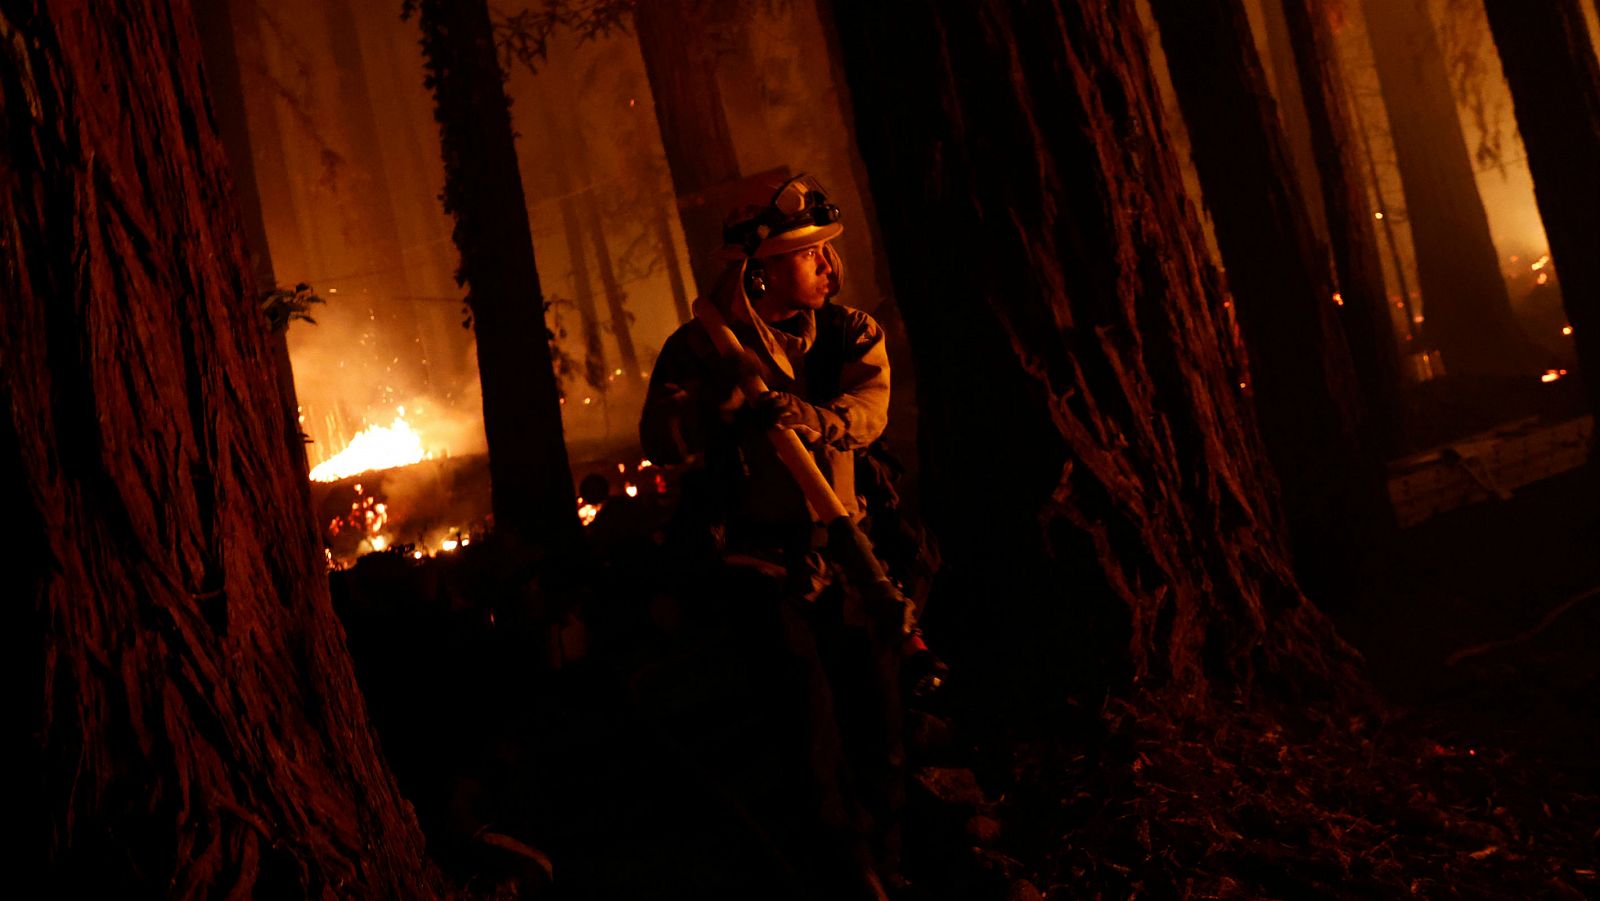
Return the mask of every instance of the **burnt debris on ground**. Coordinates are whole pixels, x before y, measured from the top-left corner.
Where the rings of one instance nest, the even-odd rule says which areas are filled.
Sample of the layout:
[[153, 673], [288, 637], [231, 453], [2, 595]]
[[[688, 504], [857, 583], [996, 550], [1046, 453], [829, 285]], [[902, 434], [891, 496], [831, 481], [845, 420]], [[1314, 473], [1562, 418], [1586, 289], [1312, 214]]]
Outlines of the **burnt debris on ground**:
[[[1592, 651], [1600, 640], [1600, 507], [1593, 468], [1536, 483], [1506, 499], [1450, 512], [1407, 530], [1387, 553], [1372, 589], [1336, 615], [1342, 634], [1362, 652], [1379, 701], [1368, 707], [1314, 711], [1258, 706], [1195, 722], [1164, 717], [1158, 703], [1067, 700], [1058, 723], [999, 732], [947, 699], [908, 716], [910, 775], [904, 820], [906, 898], [1166, 897], [1593, 897], [1600, 860], [1600, 661]], [[733, 611], [688, 583], [685, 568], [658, 542], [662, 511], [648, 495], [601, 512], [583, 554], [556, 561], [531, 561], [491, 538], [452, 554], [415, 559], [402, 547], [363, 557], [354, 568], [333, 573], [334, 595], [386, 755], [418, 812], [437, 860], [475, 895], [568, 898], [806, 897], [810, 889], [786, 778], [781, 681], [763, 670], [764, 654], [724, 626]]]

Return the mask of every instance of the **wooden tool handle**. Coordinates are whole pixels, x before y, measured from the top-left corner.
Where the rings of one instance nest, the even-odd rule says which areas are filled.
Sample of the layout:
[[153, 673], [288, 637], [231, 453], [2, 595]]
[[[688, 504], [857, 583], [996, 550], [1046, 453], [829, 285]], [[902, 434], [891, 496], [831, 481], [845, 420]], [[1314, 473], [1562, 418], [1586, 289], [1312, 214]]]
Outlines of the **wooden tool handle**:
[[[795, 431], [788, 428], [777, 428], [768, 433], [778, 456], [795, 478], [814, 513], [826, 524], [850, 515]], [[693, 302], [693, 314], [705, 328], [718, 351], [726, 357], [735, 357], [743, 352], [743, 347], [717, 308], [703, 297]], [[739, 387], [752, 399], [770, 390], [758, 373], [751, 373]]]

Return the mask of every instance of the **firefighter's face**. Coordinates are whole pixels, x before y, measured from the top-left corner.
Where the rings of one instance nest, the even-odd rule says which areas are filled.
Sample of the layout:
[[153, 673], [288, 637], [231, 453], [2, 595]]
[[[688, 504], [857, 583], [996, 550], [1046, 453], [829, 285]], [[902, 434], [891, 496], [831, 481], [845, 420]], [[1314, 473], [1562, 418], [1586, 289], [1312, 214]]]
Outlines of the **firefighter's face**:
[[763, 260], [767, 275], [767, 305], [774, 313], [791, 313], [819, 309], [829, 297], [833, 271], [826, 244], [819, 244], [786, 254], [776, 255]]

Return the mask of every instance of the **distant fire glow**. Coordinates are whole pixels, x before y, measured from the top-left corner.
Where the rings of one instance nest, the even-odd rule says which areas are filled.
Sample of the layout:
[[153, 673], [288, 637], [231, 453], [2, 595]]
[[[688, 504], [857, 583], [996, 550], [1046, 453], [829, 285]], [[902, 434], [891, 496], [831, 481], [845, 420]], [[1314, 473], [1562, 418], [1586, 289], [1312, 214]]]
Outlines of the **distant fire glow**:
[[332, 482], [365, 472], [419, 463], [430, 455], [424, 452], [421, 438], [402, 416], [397, 416], [389, 426], [374, 425], [357, 434], [345, 449], [314, 467], [309, 474], [312, 481]]
[[1551, 369], [1541, 375], [1541, 381], [1545, 383], [1549, 383], [1557, 381], [1562, 377], [1567, 374], [1567, 370], [1563, 369]]

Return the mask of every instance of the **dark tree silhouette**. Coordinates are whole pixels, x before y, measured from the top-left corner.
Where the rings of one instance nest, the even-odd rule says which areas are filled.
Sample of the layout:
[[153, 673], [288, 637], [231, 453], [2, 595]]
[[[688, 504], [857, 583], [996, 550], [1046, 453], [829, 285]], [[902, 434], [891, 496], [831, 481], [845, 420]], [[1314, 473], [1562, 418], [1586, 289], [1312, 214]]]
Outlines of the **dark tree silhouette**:
[[678, 199], [679, 213], [696, 281], [703, 293], [708, 287], [708, 266], [715, 266], [709, 256], [721, 243], [722, 219], [726, 213], [714, 192], [742, 177], [716, 77], [715, 51], [706, 33], [708, 20], [729, 10], [727, 0], [697, 0], [687, 3], [664, 0], [639, 0], [634, 11], [634, 24], [654, 99], [664, 149]]
[[453, 237], [462, 257], [457, 279], [467, 287], [476, 338], [496, 530], [510, 531], [545, 547], [572, 541], [578, 528], [574, 491], [560, 413], [560, 399], [543, 312], [543, 302], [504, 85], [486, 0], [408, 0], [405, 9], [418, 15], [445, 165], [444, 206], [456, 219]]
[[1445, 369], [1451, 374], [1535, 376], [1538, 362], [1513, 316], [1465, 138], [1462, 131], [1443, 58], [1424, 0], [1363, 0], [1362, 5], [1390, 123], [1416, 254], [1417, 270], [1426, 313], [1423, 336], [1442, 352]]
[[1336, 287], [1325, 249], [1318, 243], [1271, 97], [1241, 0], [1151, 0], [1175, 88], [1189, 131], [1193, 156], [1215, 231], [1250, 362], [1250, 386], [1266, 448], [1277, 474], [1295, 556], [1303, 583], [1314, 589], [1349, 589], [1343, 579], [1357, 569], [1351, 564], [1389, 516], [1382, 465], [1364, 421], [1349, 350], [1336, 315]]
[[1539, 209], [1549, 238], [1552, 257], [1560, 276], [1563, 299], [1588, 390], [1591, 408], [1600, 415], [1600, 200], [1600, 70], [1578, 0], [1551, 0], [1536, 4], [1509, 3], [1504, 0], [1485, 0], [1486, 11], [1513, 99], [1517, 122], [1527, 151]]
[[1281, 8], [1302, 95], [1321, 192], [1328, 236], [1333, 254], [1342, 304], [1338, 309], [1352, 357], [1370, 431], [1378, 450], [1390, 454], [1399, 446], [1398, 396], [1402, 388], [1397, 343], [1386, 297], [1380, 254], [1354, 132], [1347, 116], [1348, 98], [1340, 71], [1326, 4], [1311, 0], [1267, 0], [1270, 7]]
[[212, 108], [205, 99], [198, 36], [186, 2], [21, 3], [0, 3], [0, 96], [8, 120], [0, 163], [0, 362], [0, 496], [13, 530], [1, 553], [21, 707], [20, 819], [28, 823], [13, 883], [49, 897], [416, 897], [441, 889], [424, 860], [422, 834], [380, 756], [329, 599], [303, 468], [284, 441], [276, 368], [246, 257]]
[[1171, 715], [1204, 711], [1216, 697], [1247, 695], [1267, 675], [1274, 684], [1320, 685], [1344, 669], [1343, 646], [1299, 590], [1289, 565], [1264, 454], [1239, 388], [1240, 370], [1221, 296], [1162, 124], [1141, 31], [1130, 2], [1022, 3], [990, 1], [883, 7], [840, 3], [835, 10], [860, 139], [917, 368], [922, 464], [928, 511], [945, 549], [948, 578], [929, 608], [965, 679], [993, 689], [988, 701], [1059, 710], [1065, 675], [1145, 699], [1161, 695]]

